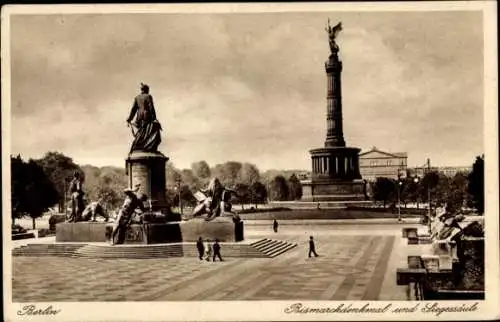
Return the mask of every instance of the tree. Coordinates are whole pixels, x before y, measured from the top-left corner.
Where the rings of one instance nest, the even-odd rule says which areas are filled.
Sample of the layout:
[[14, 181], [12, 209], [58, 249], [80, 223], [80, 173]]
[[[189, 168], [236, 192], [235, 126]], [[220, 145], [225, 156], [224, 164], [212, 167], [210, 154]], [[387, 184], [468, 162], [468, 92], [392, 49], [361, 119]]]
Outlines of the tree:
[[383, 207], [386, 208], [386, 203], [394, 200], [397, 192], [397, 185], [395, 181], [391, 179], [383, 177], [378, 177], [373, 187], [373, 195], [375, 200], [379, 201], [383, 201]]
[[196, 205], [196, 199], [195, 199], [191, 190], [188, 185], [184, 184], [181, 186], [181, 190], [180, 195], [182, 201], [182, 205], [192, 206]]
[[240, 162], [230, 161], [223, 164], [219, 164], [214, 167], [211, 172], [213, 176], [218, 178], [224, 186], [233, 187], [236, 185], [239, 171], [242, 167], [242, 164]]
[[261, 204], [265, 202], [267, 198], [267, 191], [266, 187], [260, 182], [258, 181], [251, 184], [248, 190], [249, 200], [250, 202], [254, 204], [257, 209], [257, 204]]
[[20, 218], [26, 215], [22, 212], [23, 208], [23, 204], [25, 197], [24, 195], [27, 182], [25, 171], [26, 169], [25, 164], [19, 155], [15, 157], [11, 157], [11, 214], [14, 224], [16, 218]]
[[239, 171], [238, 172], [237, 178], [237, 182], [242, 183], [248, 185], [250, 185], [260, 180], [260, 174], [258, 169], [255, 165], [248, 163], [243, 163]]
[[123, 199], [121, 191], [116, 191], [119, 189], [114, 188], [110, 185], [104, 185], [98, 188], [97, 193], [96, 199], [91, 200], [98, 200], [102, 206], [109, 210], [111, 209], [115, 209], [119, 207], [123, 201]]
[[464, 204], [467, 199], [467, 190], [468, 180], [466, 175], [462, 173], [457, 173], [451, 180], [449, 186], [449, 191], [447, 197], [446, 203], [446, 207], [447, 211], [454, 213], [460, 210]]
[[200, 180], [196, 177], [191, 169], [184, 169], [180, 171], [181, 177], [181, 181], [186, 185], [192, 190], [199, 190], [202, 186]]
[[249, 202], [249, 187], [247, 184], [241, 183], [237, 183], [234, 189], [238, 195], [238, 200], [241, 205], [242, 209], [244, 209], [244, 204]]
[[287, 181], [283, 176], [279, 175], [278, 175], [270, 182], [269, 193], [270, 199], [273, 201], [284, 201], [288, 200], [289, 196], [289, 188], [287, 182]]
[[86, 165], [81, 167], [85, 175], [85, 185], [84, 189], [86, 196], [87, 202], [92, 201], [98, 201], [108, 210], [119, 208], [124, 198], [123, 190], [128, 187], [128, 177], [126, 174], [124, 169], [110, 166], [101, 168]]
[[405, 209], [406, 207], [408, 202], [418, 202], [419, 198], [418, 194], [419, 190], [419, 181], [415, 182], [414, 178], [410, 177], [406, 177], [403, 181], [403, 186], [402, 184], [401, 191], [400, 199], [404, 204]]
[[80, 173], [82, 180], [86, 179], [84, 173], [80, 167], [73, 162], [72, 158], [68, 157], [61, 153], [57, 152], [49, 152], [44, 155], [44, 157], [36, 161], [43, 169], [45, 173], [52, 182], [58, 194], [59, 204], [59, 211], [62, 212], [65, 206], [65, 202], [66, 198], [65, 194], [68, 187], [69, 183], [73, 177], [75, 171]]
[[175, 167], [172, 163], [167, 163], [166, 168], [166, 180], [167, 190], [169, 189], [173, 189], [177, 186], [177, 182], [181, 181], [182, 176], [180, 170]]
[[288, 181], [289, 193], [289, 200], [300, 200], [302, 196], [302, 186], [300, 182], [300, 181], [295, 174], [293, 174], [289, 177]]
[[475, 161], [471, 172], [468, 176], [468, 183], [467, 192], [471, 195], [472, 201], [472, 206], [477, 209], [479, 214], [484, 214], [484, 202], [485, 204], [484, 195], [484, 155], [482, 156], [478, 156]]
[[13, 201], [12, 208], [13, 206], [14, 217], [18, 217], [26, 214], [32, 218], [33, 229], [37, 229], [35, 219], [41, 217], [45, 211], [58, 202], [58, 193], [52, 182], [45, 173], [42, 167], [34, 160], [30, 160], [26, 163], [18, 156], [16, 159], [11, 157], [12, 177], [12, 193], [11, 197]]
[[434, 194], [436, 188], [439, 182], [439, 177], [440, 179], [439, 173], [435, 171], [433, 171], [425, 174], [421, 181], [421, 187], [422, 187], [419, 191], [421, 200], [428, 200], [430, 194], [431, 200], [435, 202], [438, 198]]
[[211, 174], [210, 168], [207, 162], [203, 160], [196, 162], [192, 163], [191, 168], [193, 172], [194, 176], [195, 176], [200, 179], [204, 180], [208, 180], [210, 178]]

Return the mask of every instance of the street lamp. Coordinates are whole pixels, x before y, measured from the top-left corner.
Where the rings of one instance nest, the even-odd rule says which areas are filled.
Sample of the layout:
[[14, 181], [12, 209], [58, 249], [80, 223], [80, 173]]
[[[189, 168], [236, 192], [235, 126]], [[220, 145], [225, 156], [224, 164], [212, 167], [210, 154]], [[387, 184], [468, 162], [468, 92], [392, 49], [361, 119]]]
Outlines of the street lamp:
[[[415, 192], [416, 196], [417, 209], [419, 209], [419, 202], [418, 187], [419, 186], [415, 187], [414, 194]], [[413, 178], [413, 182], [416, 184], [418, 184], [420, 180], [418, 176], [416, 176]]]
[[397, 193], [398, 199], [398, 222], [400, 222], [402, 221], [401, 216], [401, 207], [400, 202], [401, 204], [400, 197], [400, 190], [403, 183], [399, 177], [398, 179]]
[[181, 182], [182, 182], [180, 178], [179, 177], [176, 181], [178, 193], [179, 210], [182, 217], [183, 214], [182, 204], [181, 195]]

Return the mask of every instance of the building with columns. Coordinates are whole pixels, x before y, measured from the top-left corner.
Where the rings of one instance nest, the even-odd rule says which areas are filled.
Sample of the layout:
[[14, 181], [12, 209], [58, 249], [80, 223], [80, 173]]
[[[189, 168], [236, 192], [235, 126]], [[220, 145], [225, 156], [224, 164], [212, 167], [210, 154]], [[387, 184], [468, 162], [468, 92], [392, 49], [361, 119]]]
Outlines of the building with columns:
[[394, 179], [398, 179], [398, 177], [405, 177], [407, 173], [407, 159], [408, 157], [406, 152], [386, 152], [373, 147], [371, 150], [364, 152], [359, 155], [360, 171], [363, 178], [368, 181], [375, 181], [377, 177], [384, 177]]

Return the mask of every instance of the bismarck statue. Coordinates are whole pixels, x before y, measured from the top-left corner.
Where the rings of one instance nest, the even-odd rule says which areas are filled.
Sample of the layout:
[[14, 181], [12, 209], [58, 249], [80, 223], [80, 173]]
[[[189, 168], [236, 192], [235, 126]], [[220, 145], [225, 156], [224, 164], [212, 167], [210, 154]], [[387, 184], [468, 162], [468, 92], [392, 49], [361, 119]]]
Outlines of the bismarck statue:
[[[127, 125], [132, 127], [132, 131], [134, 138], [130, 151], [131, 153], [135, 151], [154, 152], [158, 150], [158, 147], [161, 142], [161, 138], [160, 133], [162, 128], [156, 117], [156, 113], [153, 101], [153, 97], [149, 94], [149, 86], [145, 84], [141, 83], [141, 93], [135, 97], [134, 102], [127, 121]], [[135, 116], [135, 120], [133, 123], [132, 121]]]
[[134, 102], [127, 119], [127, 125], [132, 128], [133, 139], [128, 156], [126, 160], [126, 171], [129, 178], [128, 187], [139, 187], [138, 194], [148, 195], [149, 199], [149, 204], [150, 212], [167, 214], [171, 213], [166, 197], [165, 191], [166, 187], [165, 169], [168, 158], [157, 149], [161, 142], [161, 135], [162, 127], [157, 117], [152, 95], [150, 93], [150, 87], [142, 82], [140, 87], [141, 93], [134, 98]]

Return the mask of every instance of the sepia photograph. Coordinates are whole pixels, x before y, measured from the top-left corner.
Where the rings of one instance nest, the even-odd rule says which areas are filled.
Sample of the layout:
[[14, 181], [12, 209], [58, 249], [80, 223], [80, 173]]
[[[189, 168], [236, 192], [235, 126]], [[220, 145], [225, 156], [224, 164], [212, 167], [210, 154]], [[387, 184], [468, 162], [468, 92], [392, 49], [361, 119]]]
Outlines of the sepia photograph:
[[35, 321], [298, 320], [419, 320], [499, 318], [498, 103], [496, 2], [349, 3], [120, 5], [2, 6], [2, 189], [4, 313], [8, 321], [31, 319]]

